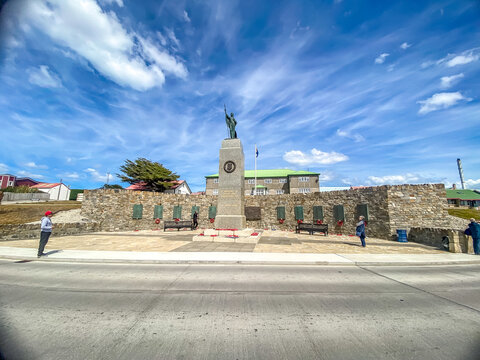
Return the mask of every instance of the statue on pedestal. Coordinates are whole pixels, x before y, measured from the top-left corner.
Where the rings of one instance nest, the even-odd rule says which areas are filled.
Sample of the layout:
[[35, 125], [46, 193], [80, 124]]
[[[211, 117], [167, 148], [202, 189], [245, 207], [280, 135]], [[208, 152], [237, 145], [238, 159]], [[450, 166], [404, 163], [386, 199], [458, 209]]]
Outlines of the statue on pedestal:
[[229, 116], [227, 113], [225, 104], [224, 103], [225, 118], [227, 126], [229, 129], [230, 134], [230, 138], [233, 139], [237, 138], [237, 134], [235, 128], [237, 123], [235, 119], [233, 111]]

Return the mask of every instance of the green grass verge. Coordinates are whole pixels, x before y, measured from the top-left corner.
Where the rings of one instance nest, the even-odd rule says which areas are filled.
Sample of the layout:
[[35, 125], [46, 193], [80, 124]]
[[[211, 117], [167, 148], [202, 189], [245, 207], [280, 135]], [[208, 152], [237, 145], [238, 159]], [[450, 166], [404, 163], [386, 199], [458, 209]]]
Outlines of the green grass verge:
[[452, 209], [448, 209], [448, 211], [449, 215], [450, 215], [465, 219], [475, 218], [476, 220], [480, 219], [480, 210], [470, 209], [450, 208]]

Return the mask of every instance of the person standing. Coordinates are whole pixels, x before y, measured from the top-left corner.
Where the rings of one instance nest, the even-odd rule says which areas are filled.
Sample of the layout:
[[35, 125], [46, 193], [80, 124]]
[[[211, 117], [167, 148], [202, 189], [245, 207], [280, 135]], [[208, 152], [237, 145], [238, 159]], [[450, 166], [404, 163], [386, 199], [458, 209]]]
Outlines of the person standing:
[[356, 237], [357, 235], [360, 239], [362, 244], [362, 247], [366, 247], [366, 243], [365, 240], [366, 236], [365, 231], [365, 223], [364, 216], [359, 216], [359, 221], [356, 225]]
[[479, 225], [473, 217], [469, 220], [471, 221], [467, 229], [463, 232], [467, 235], [471, 236], [473, 240], [473, 244], [474, 252], [476, 255], [480, 255], [480, 223]]
[[198, 226], [198, 214], [196, 210], [193, 215], [193, 226], [195, 230]]
[[53, 214], [51, 211], [46, 211], [45, 215], [41, 220], [41, 228], [40, 241], [37, 256], [39, 258], [46, 255], [43, 251], [48, 241], [52, 231], [53, 225], [51, 219], [51, 218]]

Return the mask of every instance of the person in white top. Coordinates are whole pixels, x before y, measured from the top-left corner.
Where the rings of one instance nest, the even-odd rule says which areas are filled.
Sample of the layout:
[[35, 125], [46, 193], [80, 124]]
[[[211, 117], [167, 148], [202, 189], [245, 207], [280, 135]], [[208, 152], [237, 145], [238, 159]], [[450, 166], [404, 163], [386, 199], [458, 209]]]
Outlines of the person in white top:
[[42, 217], [41, 222], [41, 230], [39, 247], [37, 255], [38, 259], [39, 257], [47, 255], [43, 252], [47, 243], [52, 231], [53, 225], [51, 219], [51, 218], [53, 214], [51, 211], [47, 211], [44, 217]]

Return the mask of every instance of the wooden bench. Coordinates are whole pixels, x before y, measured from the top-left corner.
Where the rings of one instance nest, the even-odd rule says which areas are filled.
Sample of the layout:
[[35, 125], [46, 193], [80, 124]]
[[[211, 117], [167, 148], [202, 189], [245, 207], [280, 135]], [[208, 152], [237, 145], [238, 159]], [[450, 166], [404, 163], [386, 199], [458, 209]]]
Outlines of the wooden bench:
[[186, 220], [181, 221], [183, 220], [177, 222], [175, 221], [164, 221], [164, 231], [167, 229], [172, 228], [176, 228], [179, 232], [181, 228], [190, 228], [190, 230], [193, 230], [193, 222], [191, 221]]
[[326, 237], [328, 234], [328, 224], [324, 224], [306, 223], [300, 223], [296, 225], [296, 233], [298, 233], [301, 231], [308, 231], [311, 236], [315, 232], [322, 232]]

